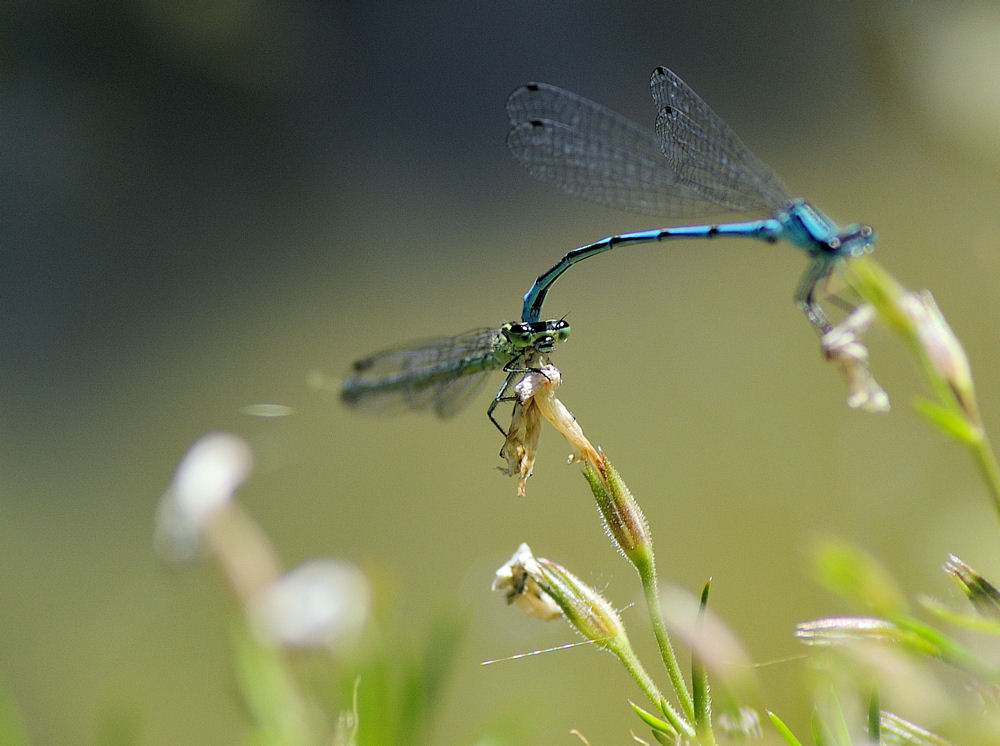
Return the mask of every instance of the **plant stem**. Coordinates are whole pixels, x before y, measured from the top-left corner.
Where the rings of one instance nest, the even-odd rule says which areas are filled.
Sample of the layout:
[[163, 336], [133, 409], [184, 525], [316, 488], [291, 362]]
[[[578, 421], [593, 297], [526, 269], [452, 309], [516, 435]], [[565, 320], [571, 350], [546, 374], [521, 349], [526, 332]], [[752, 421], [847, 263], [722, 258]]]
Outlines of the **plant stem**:
[[636, 563], [636, 568], [639, 574], [650, 618], [663, 663], [667, 671], [673, 689], [682, 709], [689, 720], [694, 722], [695, 718], [694, 704], [678, 662], [665, 625], [659, 601], [658, 586], [654, 562], [651, 555], [648, 563]]
[[611, 641], [604, 647], [617, 656], [633, 678], [651, 701], [660, 709], [671, 724], [677, 731], [689, 737], [693, 737], [695, 733], [690, 723], [667, 702], [629, 645], [619, 645]]

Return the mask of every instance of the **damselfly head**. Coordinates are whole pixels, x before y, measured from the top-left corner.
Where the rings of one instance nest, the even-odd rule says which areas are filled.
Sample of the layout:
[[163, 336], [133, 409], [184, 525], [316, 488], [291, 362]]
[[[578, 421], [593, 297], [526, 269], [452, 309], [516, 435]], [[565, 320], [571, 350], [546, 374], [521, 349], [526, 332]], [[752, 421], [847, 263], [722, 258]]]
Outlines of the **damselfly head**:
[[501, 330], [506, 339], [516, 347], [524, 349], [530, 347], [544, 353], [551, 352], [557, 344], [567, 340], [570, 333], [569, 323], [561, 319], [545, 321], [510, 323], [504, 325]]
[[871, 253], [875, 248], [875, 229], [868, 225], [862, 225], [856, 223], [848, 226], [841, 238], [841, 253], [850, 256], [860, 256]]
[[836, 237], [830, 240], [828, 244], [831, 252], [841, 256], [858, 257], [873, 251], [876, 238], [875, 230], [870, 226], [863, 224], [849, 224], [845, 230]]

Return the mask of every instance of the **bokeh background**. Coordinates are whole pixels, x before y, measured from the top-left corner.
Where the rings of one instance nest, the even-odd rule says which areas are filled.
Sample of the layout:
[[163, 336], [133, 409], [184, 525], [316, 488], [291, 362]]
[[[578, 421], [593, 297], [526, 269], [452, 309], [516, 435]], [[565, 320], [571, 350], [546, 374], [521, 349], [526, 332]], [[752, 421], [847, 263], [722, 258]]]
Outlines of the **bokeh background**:
[[[574, 639], [567, 627], [523, 621], [488, 590], [493, 571], [523, 541], [606, 591], [649, 653], [635, 578], [603, 538], [584, 481], [563, 462], [568, 448], [549, 430], [525, 498], [495, 470], [499, 438], [484, 416], [488, 393], [449, 423], [425, 415], [373, 420], [344, 410], [333, 394], [307, 386], [310, 370], [339, 377], [354, 358], [406, 339], [458, 332], [514, 318], [532, 278], [574, 245], [657, 222], [582, 204], [530, 179], [505, 151], [504, 97], [527, 79], [557, 83], [651, 124], [647, 76], [658, 63], [676, 69], [797, 192], [841, 220], [871, 222], [879, 232], [878, 260], [910, 287], [930, 287], [972, 359], [986, 423], [1000, 437], [1000, 255], [996, 227], [1000, 198], [1000, 8], [995, 3], [629, 2], [319, 2], [267, 0], [93, 2], [14, 0], [0, 9], [0, 310], [0, 507], [0, 673], [37, 743], [87, 743], [107, 719], [127, 712], [145, 744], [232, 743], [244, 732], [227, 655], [229, 603], [218, 577], [206, 569], [168, 570], [151, 550], [155, 505], [187, 447], [203, 433], [225, 428], [251, 441], [258, 469], [239, 497], [291, 565], [321, 554], [351, 558], [402, 611], [417, 642], [435, 610], [457, 602], [473, 619], [434, 731], [434, 743], [462, 743], [493, 722], [520, 720], [534, 743], [573, 743], [570, 727], [598, 743], [625, 743], [635, 722], [623, 700], [638, 693], [612, 659], [586, 647], [482, 668], [481, 661]], [[625, 249], [575, 268], [552, 291], [545, 312], [570, 318], [575, 336], [559, 353], [563, 399], [618, 465], [648, 512], [665, 580], [695, 591], [711, 575], [714, 608], [743, 637], [772, 706], [801, 729], [808, 715], [800, 690], [807, 668], [790, 633], [798, 620], [845, 610], [811, 580], [805, 556], [817, 535], [856, 540], [886, 562], [910, 593], [953, 594], [939, 564], [951, 550], [987, 574], [1000, 572], [996, 517], [964, 451], [924, 424], [907, 406], [921, 386], [906, 351], [883, 330], [870, 338], [875, 372], [895, 404], [883, 417], [847, 411], [839, 375], [820, 360], [813, 333], [790, 302], [804, 259], [787, 246], [718, 241]], [[296, 414], [266, 421], [240, 412], [260, 401], [289, 405]]]

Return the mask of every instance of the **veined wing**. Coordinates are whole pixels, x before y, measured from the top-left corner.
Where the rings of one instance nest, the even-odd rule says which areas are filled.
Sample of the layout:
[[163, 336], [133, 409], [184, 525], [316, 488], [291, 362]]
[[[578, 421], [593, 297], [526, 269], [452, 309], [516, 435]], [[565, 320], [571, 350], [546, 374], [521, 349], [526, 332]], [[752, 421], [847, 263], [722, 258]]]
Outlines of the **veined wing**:
[[655, 130], [660, 150], [673, 171], [686, 186], [704, 199], [720, 205], [740, 210], [753, 209], [767, 213], [776, 212], [789, 198], [788, 190], [774, 172], [751, 152], [729, 126], [685, 83], [673, 72], [662, 66], [653, 71], [650, 81], [651, 95], [657, 107]]
[[511, 124], [506, 143], [515, 158], [537, 179], [554, 185], [568, 193], [599, 204], [627, 211], [660, 216], [702, 213], [714, 207], [688, 188], [670, 171], [650, 128], [645, 128], [599, 104], [569, 91], [544, 83], [530, 83], [514, 91], [505, 104]]
[[[677, 218], [699, 218], [726, 211], [753, 211], [769, 215], [787, 199], [787, 190], [768, 167], [759, 161], [696, 94], [665, 68], [657, 68], [653, 75], [653, 94], [658, 106], [657, 133], [575, 93], [545, 83], [530, 83], [516, 90], [508, 99], [507, 110], [511, 125], [507, 140], [511, 152], [532, 175], [569, 193], [597, 203], [628, 211]], [[713, 155], [728, 157], [730, 166], [710, 162]], [[671, 126], [672, 116], [682, 123]]]
[[457, 336], [433, 338], [389, 349], [355, 362], [341, 387], [341, 398], [344, 403], [363, 411], [379, 413], [391, 413], [402, 409], [421, 410], [431, 408], [439, 417], [449, 417], [459, 411], [477, 392], [490, 372], [500, 366], [492, 354], [498, 331], [494, 327], [473, 330]]

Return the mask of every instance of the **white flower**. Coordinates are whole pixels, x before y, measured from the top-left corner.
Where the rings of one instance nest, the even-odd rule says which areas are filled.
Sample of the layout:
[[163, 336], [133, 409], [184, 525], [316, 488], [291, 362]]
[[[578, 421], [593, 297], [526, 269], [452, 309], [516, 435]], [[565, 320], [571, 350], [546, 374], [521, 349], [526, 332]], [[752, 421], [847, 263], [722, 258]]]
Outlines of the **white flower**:
[[370, 594], [368, 581], [359, 568], [346, 561], [329, 558], [322, 558], [310, 561], [287, 573], [255, 595], [250, 604], [250, 617], [257, 635], [264, 641], [292, 646], [336, 648], [353, 639], [362, 629], [369, 612]]

